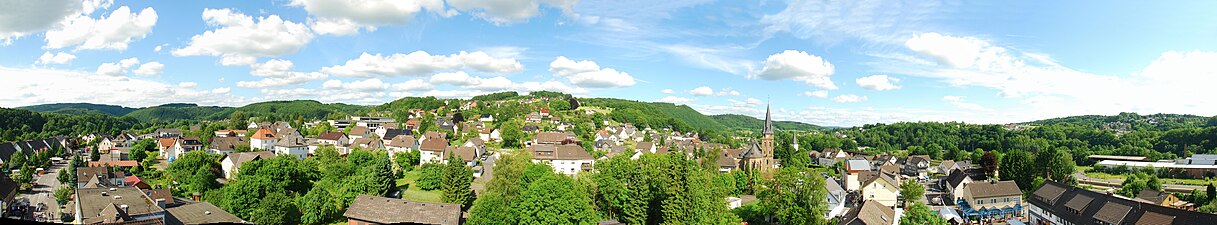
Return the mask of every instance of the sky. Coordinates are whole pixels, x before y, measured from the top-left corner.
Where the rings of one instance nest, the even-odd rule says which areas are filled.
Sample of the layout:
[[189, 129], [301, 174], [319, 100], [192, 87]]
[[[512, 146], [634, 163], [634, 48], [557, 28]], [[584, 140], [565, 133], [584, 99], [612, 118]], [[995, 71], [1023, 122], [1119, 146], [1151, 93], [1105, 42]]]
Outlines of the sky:
[[774, 109], [773, 118], [830, 126], [849, 126], [906, 121], [959, 121], [971, 123], [1009, 123], [1076, 115], [1113, 115], [1121, 112], [1217, 115], [1217, 17], [1215, 1], [1130, 2], [1090, 1], [1043, 2], [1023, 1], [861, 1], [561, 0], [294, 0], [248, 1], [0, 0], [0, 107], [77, 102], [143, 107], [171, 103], [231, 106], [274, 100], [311, 99], [323, 102], [374, 105], [409, 96], [460, 98], [501, 91], [560, 91], [583, 97], [605, 97], [684, 104], [706, 114], [740, 114], [761, 117], [768, 102]]

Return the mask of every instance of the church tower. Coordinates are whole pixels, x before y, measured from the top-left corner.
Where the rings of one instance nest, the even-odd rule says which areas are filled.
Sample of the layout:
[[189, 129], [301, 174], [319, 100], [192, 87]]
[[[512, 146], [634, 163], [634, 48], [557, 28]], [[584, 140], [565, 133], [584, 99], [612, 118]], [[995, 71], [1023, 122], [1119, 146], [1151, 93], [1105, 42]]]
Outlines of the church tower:
[[797, 137], [797, 133], [792, 133], [793, 138], [792, 141], [791, 145], [793, 150], [795, 150], [792, 152], [798, 152], [799, 148], [799, 145]]
[[773, 158], [774, 154], [774, 131], [772, 126], [771, 113], [771, 107], [767, 105], [765, 117], [764, 127], [763, 129], [760, 147], [762, 153], [761, 157], [763, 161], [760, 166], [767, 168], [773, 168], [775, 163]]

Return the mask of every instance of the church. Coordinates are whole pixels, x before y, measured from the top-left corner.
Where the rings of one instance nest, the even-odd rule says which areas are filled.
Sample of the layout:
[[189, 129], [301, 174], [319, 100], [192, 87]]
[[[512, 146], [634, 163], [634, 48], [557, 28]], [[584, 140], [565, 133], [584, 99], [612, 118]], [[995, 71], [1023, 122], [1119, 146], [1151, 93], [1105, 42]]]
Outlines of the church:
[[739, 156], [740, 169], [747, 169], [761, 171], [778, 168], [780, 164], [779, 160], [774, 159], [774, 131], [771, 116], [771, 107], [767, 105], [765, 116], [764, 125], [760, 142], [753, 141], [742, 149]]

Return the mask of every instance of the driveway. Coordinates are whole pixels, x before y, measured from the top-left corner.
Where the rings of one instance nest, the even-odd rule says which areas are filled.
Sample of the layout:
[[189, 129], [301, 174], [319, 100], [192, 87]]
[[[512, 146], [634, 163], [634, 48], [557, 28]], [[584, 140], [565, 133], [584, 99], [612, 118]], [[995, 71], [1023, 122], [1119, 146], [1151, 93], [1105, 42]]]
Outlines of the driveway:
[[46, 174], [40, 175], [36, 175], [32, 192], [27, 195], [30, 201], [31, 205], [36, 207], [40, 203], [44, 204], [48, 207], [41, 212], [45, 217], [52, 219], [47, 222], [58, 222], [59, 206], [54, 196], [54, 190], [60, 187], [60, 183], [57, 178], [59, 170], [65, 167], [67, 164], [52, 164], [51, 168], [46, 168]]
[[494, 164], [500, 154], [495, 151], [491, 151], [493, 152], [486, 160], [482, 162], [481, 166], [483, 171], [481, 176], [475, 179], [475, 182], [470, 186], [474, 191], [479, 194], [485, 190], [485, 186], [492, 178]]

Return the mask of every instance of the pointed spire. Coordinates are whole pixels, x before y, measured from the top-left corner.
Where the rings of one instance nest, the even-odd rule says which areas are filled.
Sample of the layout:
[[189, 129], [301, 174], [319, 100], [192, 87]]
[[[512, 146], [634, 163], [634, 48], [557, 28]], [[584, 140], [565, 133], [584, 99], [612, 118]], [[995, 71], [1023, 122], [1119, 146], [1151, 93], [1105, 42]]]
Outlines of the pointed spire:
[[770, 104], [767, 104], [767, 108], [766, 109], [763, 134], [768, 135], [772, 135], [774, 131], [773, 132], [771, 117], [771, 108]]

